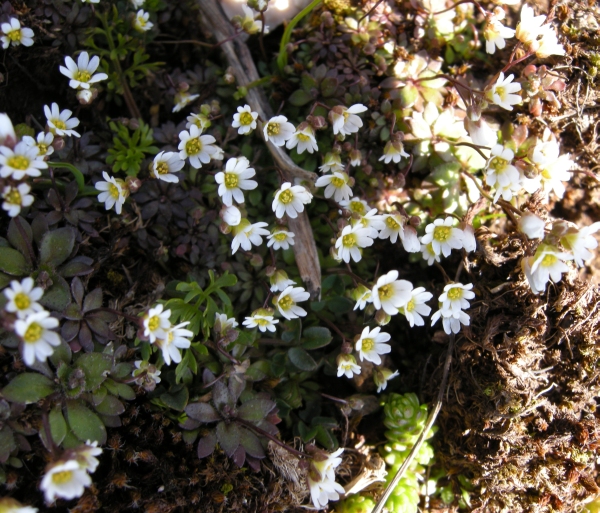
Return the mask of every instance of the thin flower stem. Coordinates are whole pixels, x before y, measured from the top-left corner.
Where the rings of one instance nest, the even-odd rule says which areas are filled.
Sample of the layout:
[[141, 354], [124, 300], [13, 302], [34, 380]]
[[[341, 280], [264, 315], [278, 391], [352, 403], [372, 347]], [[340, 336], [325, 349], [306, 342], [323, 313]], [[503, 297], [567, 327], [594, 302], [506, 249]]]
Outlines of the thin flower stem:
[[482, 8], [479, 3], [472, 0], [459, 0], [461, 1], [455, 3], [449, 7], [443, 10], [434, 12], [429, 14], [433, 16], [445, 13], [450, 11], [454, 9], [460, 5], [467, 3], [474, 3], [484, 14], [485, 12]]
[[332, 329], [341, 337], [343, 342], [344, 342], [348, 339], [347, 338], [335, 324], [324, 317], [318, 314], [317, 313], [317, 317], [324, 322]]
[[478, 152], [480, 156], [486, 160], [488, 160], [488, 157], [480, 150], [484, 149], [488, 150], [492, 149], [486, 146], [477, 145], [472, 143], [464, 142], [455, 143], [450, 141], [445, 141], [455, 146], [465, 146], [470, 147], [474, 149]]
[[382, 0], [378, 0], [376, 4], [362, 17], [358, 20], [358, 26], [360, 26], [360, 23], [366, 18], [371, 15], [374, 10], [384, 1]]
[[336, 397], [320, 392], [320, 395], [325, 398], [329, 399], [333, 401], [344, 405], [348, 405], [349, 404], [346, 400]]
[[467, 90], [473, 94], [483, 96], [485, 92], [473, 89], [457, 80], [449, 75], [445, 74], [437, 74], [432, 76], [414, 79], [413, 82], [420, 82], [434, 80], [440, 78], [444, 78], [449, 81], [455, 85], [463, 88]]
[[501, 72], [505, 72], [515, 65], [525, 60], [534, 54], [536, 52], [530, 51], [529, 51], [522, 57], [516, 60], [512, 61], [509, 62], [501, 71]]
[[462, 175], [471, 179], [479, 191], [481, 195], [487, 199], [491, 202], [494, 203], [494, 201], [492, 197], [486, 192], [483, 189], [476, 179], [473, 175], [466, 171], [462, 171], [461, 174]]
[[62, 212], [64, 213], [66, 209], [65, 208], [65, 204], [63, 199], [58, 189], [52, 167], [49, 167], [49, 172], [51, 181], [59, 203]]
[[310, 458], [310, 456], [303, 452], [297, 450], [281, 441], [271, 434], [264, 430], [245, 420], [240, 418], [236, 418], [236, 422], [241, 424], [245, 426], [259, 434], [271, 440], [278, 445], [288, 451], [292, 454], [299, 458]]

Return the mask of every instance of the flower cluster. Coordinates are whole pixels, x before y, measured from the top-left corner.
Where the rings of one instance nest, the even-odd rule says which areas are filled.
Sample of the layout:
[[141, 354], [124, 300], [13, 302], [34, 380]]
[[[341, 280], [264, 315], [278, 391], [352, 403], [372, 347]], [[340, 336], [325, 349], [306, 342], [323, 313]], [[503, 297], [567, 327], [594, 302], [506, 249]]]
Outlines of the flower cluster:
[[99, 56], [94, 56], [90, 59], [88, 52], [82, 52], [78, 58], [77, 63], [69, 56], [65, 57], [65, 66], [60, 66], [60, 72], [70, 79], [69, 86], [78, 91], [77, 96], [81, 103], [85, 104], [90, 103], [97, 91], [90, 85], [109, 78], [106, 73], [95, 73], [100, 63]]
[[189, 321], [183, 322], [173, 326], [170, 321], [171, 310], [164, 310], [163, 304], [158, 304], [154, 307], [149, 309], [142, 319], [143, 335], [150, 343], [154, 344], [161, 349], [164, 362], [169, 366], [171, 362], [180, 363], [182, 358], [179, 349], [186, 349], [190, 347], [191, 343], [189, 339], [194, 336], [193, 332], [185, 328], [189, 323]]
[[470, 307], [469, 299], [473, 299], [476, 295], [472, 292], [473, 284], [464, 285], [461, 283], [452, 283], [444, 286], [444, 291], [439, 297], [439, 310], [432, 315], [432, 325], [436, 323], [441, 317], [444, 330], [447, 334], [459, 333], [461, 325], [469, 326], [470, 322], [470, 316], [464, 311]]
[[316, 508], [320, 509], [326, 506], [330, 500], [339, 500], [340, 494], [344, 494], [344, 488], [335, 481], [335, 469], [341, 464], [342, 460], [340, 456], [345, 449], [341, 448], [330, 454], [325, 453], [321, 451], [316, 452], [310, 463], [307, 479], [312, 500]]

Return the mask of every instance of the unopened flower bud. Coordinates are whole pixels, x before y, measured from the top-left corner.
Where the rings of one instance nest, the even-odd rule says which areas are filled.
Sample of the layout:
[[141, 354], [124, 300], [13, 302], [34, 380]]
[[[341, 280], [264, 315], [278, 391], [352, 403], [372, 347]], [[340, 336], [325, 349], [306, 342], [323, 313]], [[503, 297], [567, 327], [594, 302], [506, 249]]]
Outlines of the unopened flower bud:
[[375, 320], [379, 326], [383, 326], [387, 325], [390, 321], [392, 317], [383, 310], [378, 310], [375, 315]]
[[131, 176], [126, 178], [125, 183], [126, 188], [129, 192], [130, 193], [137, 193], [140, 188], [142, 184], [142, 181], [136, 177], [131, 177]]
[[420, 217], [416, 216], [411, 216], [409, 220], [409, 224], [414, 227], [416, 228], [420, 225], [421, 221]]
[[97, 91], [95, 90], [83, 89], [79, 91], [78, 91], [76, 95], [77, 98], [81, 105], [87, 105], [89, 104], [93, 101], [94, 97], [93, 91]]
[[544, 236], [545, 221], [530, 212], [526, 212], [519, 220], [518, 225], [519, 230], [523, 233], [530, 239], [542, 239]]
[[255, 268], [262, 268], [263, 264], [263, 259], [261, 255], [254, 253], [251, 258], [250, 261], [250, 265]]
[[136, 130], [140, 127], [140, 123], [138, 119], [132, 118], [131, 118], [128, 125], [130, 129], [135, 130]]
[[59, 151], [63, 149], [65, 146], [65, 142], [63, 138], [64, 137], [56, 136], [55, 135], [52, 145], [55, 151]]
[[232, 205], [232, 206], [222, 208], [219, 213], [220, 218], [230, 227], [236, 226], [240, 224], [242, 216], [240, 210], [236, 206]]
[[185, 92], [189, 90], [190, 86], [187, 82], [180, 82], [178, 86], [178, 91], [181, 92]]
[[327, 122], [323, 116], [308, 116], [307, 120], [314, 129], [317, 130], [323, 129], [327, 127]]
[[362, 153], [357, 149], [353, 149], [350, 153], [350, 162], [351, 166], [356, 167], [360, 165], [362, 161]]

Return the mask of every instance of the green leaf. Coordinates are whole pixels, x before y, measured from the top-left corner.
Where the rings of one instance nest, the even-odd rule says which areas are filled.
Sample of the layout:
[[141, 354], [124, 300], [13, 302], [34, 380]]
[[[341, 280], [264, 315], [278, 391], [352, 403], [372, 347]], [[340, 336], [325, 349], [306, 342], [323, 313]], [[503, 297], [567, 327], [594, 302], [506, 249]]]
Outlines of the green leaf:
[[294, 366], [303, 371], [312, 371], [316, 369], [318, 365], [315, 361], [304, 349], [296, 347], [288, 350], [288, 357], [290, 361]]
[[88, 353], [80, 356], [76, 361], [75, 366], [81, 369], [85, 373], [86, 391], [91, 391], [97, 389], [105, 380], [112, 367], [112, 362], [110, 356], [98, 353]]
[[213, 286], [216, 288], [221, 288], [233, 286], [238, 282], [236, 275], [226, 272], [217, 279]]
[[40, 300], [40, 304], [51, 310], [58, 311], [63, 311], [71, 301], [71, 296], [68, 283], [62, 277], [55, 273], [51, 273], [50, 277], [53, 283], [53, 285], [44, 292], [44, 294]]
[[334, 95], [336, 91], [339, 84], [337, 78], [331, 77], [326, 77], [321, 84], [321, 92], [324, 98], [330, 97]]
[[238, 409], [238, 416], [242, 419], [251, 422], [258, 422], [266, 418], [267, 416], [276, 406], [275, 402], [265, 399], [253, 399], [242, 404]]
[[317, 349], [328, 345], [331, 341], [332, 337], [331, 333], [328, 328], [320, 327], [310, 327], [303, 331], [302, 338], [302, 343], [301, 347], [307, 350]]
[[300, 89], [293, 92], [290, 96], [288, 100], [292, 105], [299, 107], [305, 105], [311, 101], [312, 101], [312, 97], [305, 91]]
[[59, 367], [60, 363], [69, 364], [72, 358], [72, 351], [70, 347], [61, 337], [61, 342], [60, 346], [54, 348], [54, 351], [50, 358], [51, 363], [57, 368]]
[[30, 273], [30, 268], [26, 261], [25, 257], [17, 250], [7, 247], [0, 247], [0, 270], [12, 276], [23, 276]]
[[220, 446], [229, 457], [231, 457], [240, 445], [241, 439], [241, 428], [235, 423], [230, 423], [220, 422], [216, 428], [216, 433]]
[[[55, 405], [53, 409], [50, 411], [49, 416], [50, 432], [55, 445], [58, 446], [63, 442], [67, 433], [67, 425], [62, 413], [61, 405]], [[44, 444], [47, 448], [51, 448], [47, 440], [45, 430], [41, 428], [40, 435]]]
[[9, 426], [5, 425], [0, 429], [0, 463], [6, 463], [10, 456], [11, 452], [17, 448], [12, 429]]
[[160, 398], [163, 403], [167, 406], [177, 411], [184, 411], [185, 408], [189, 399], [189, 393], [187, 387], [180, 385], [176, 385], [173, 389], [166, 393], [161, 394]]
[[[29, 253], [29, 249], [31, 246], [33, 239], [32, 229], [30, 224], [21, 217], [20, 216], [11, 219], [8, 229], [7, 237], [12, 246], [18, 250], [25, 257], [29, 264], [31, 264]], [[21, 229], [25, 235], [24, 238]], [[18, 230], [20, 226], [21, 230]]]
[[40, 260], [42, 264], [50, 265], [56, 267], [63, 263], [69, 256], [72, 253], [76, 237], [76, 231], [70, 227], [63, 227], [46, 233], [42, 239], [40, 249]]
[[27, 404], [34, 403], [53, 393], [55, 389], [54, 384], [51, 380], [41, 374], [26, 372], [16, 376], [2, 391], [2, 394], [8, 401]]
[[106, 395], [103, 401], [99, 404], [95, 406], [97, 412], [104, 415], [115, 416], [122, 414], [125, 410], [124, 405], [115, 397], [111, 395]]
[[66, 411], [68, 423], [73, 433], [81, 442], [92, 441], [97, 441], [102, 446], [106, 441], [106, 429], [101, 419], [88, 408], [79, 401], [72, 400], [67, 402], [67, 409]]
[[133, 400], [137, 397], [136, 396], [135, 392], [132, 387], [126, 384], [122, 383], [118, 383], [117, 382], [116, 387], [118, 391], [118, 395], [123, 399], [128, 400]]
[[264, 450], [260, 441], [258, 437], [252, 432], [245, 428], [241, 428], [240, 443], [247, 453], [256, 458], [263, 458], [266, 456]]
[[209, 423], [216, 422], [222, 419], [218, 412], [208, 403], [203, 403], [200, 402], [187, 405], [185, 411], [189, 417], [204, 423]]
[[327, 307], [332, 313], [341, 314], [347, 313], [351, 311], [354, 305], [349, 299], [341, 296], [337, 296], [330, 299], [327, 303]]

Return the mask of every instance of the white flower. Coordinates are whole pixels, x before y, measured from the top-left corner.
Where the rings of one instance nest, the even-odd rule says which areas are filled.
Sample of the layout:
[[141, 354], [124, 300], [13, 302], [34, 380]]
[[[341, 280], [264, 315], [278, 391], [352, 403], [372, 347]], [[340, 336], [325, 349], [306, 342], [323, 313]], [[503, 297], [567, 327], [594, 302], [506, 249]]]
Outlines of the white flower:
[[86, 89], [80, 89], [76, 94], [77, 99], [79, 100], [80, 104], [85, 105], [90, 104], [97, 94], [97, 90], [95, 89], [90, 90]]
[[304, 205], [310, 203], [312, 199], [312, 194], [304, 187], [300, 185], [296, 185], [292, 186], [290, 182], [286, 182], [276, 191], [272, 206], [272, 208], [277, 218], [282, 218], [285, 213], [292, 219], [296, 218], [298, 214], [304, 211]]
[[422, 254], [423, 259], [427, 261], [428, 265], [432, 266], [434, 262], [441, 262], [440, 255], [434, 251], [432, 243], [427, 244], [421, 244], [420, 250]]
[[462, 240], [463, 248], [468, 252], [472, 252], [476, 250], [477, 244], [474, 228], [470, 225], [463, 222], [459, 225], [462, 232]]
[[227, 207], [223, 207], [220, 212], [220, 216], [226, 224], [231, 227], [239, 225], [242, 219], [240, 210], [235, 206], [229, 206]]
[[323, 173], [331, 171], [332, 172], [340, 172], [344, 170], [344, 167], [341, 162], [341, 156], [337, 153], [327, 153], [324, 159], [323, 165], [319, 166], [319, 170]]
[[3, 35], [0, 38], [2, 42], [2, 48], [7, 49], [11, 44], [14, 46], [21, 44], [28, 47], [33, 45], [33, 39], [34, 33], [31, 29], [23, 27], [22, 28], [18, 18], [10, 18], [9, 23], [2, 23], [0, 26], [1, 31]]
[[381, 328], [377, 327], [372, 330], [369, 329], [369, 327], [365, 327], [359, 339], [356, 341], [355, 346], [356, 351], [358, 351], [361, 361], [365, 360], [373, 363], [377, 365], [381, 364], [381, 359], [380, 355], [390, 353], [391, 351], [391, 345], [384, 343], [391, 339], [390, 335], [386, 333], [380, 333]]
[[144, 6], [145, 0], [130, 0], [134, 8], [138, 9]]
[[350, 165], [354, 167], [360, 166], [362, 162], [362, 155], [361, 151], [357, 149], [353, 149], [350, 153]]
[[83, 51], [78, 57], [77, 63], [69, 56], [64, 57], [66, 66], [60, 66], [59, 69], [61, 73], [70, 79], [69, 86], [74, 89], [90, 89], [90, 85], [97, 82], [108, 79], [107, 73], [98, 73], [94, 74], [100, 64], [100, 60], [98, 56], [93, 56], [90, 60], [88, 52]]
[[286, 144], [286, 149], [291, 149], [297, 146], [297, 153], [301, 155], [305, 150], [312, 154], [314, 151], [318, 151], [318, 147], [313, 128], [309, 125], [307, 125], [303, 128], [298, 127]]
[[34, 507], [28, 506], [24, 506], [16, 500], [10, 497], [4, 497], [0, 499], [0, 513], [38, 513], [38, 509]]
[[431, 293], [426, 291], [425, 287], [418, 287], [411, 291], [411, 298], [403, 307], [399, 308], [399, 313], [405, 315], [411, 327], [418, 326], [424, 326], [424, 321], [422, 316], [426, 316], [430, 314], [432, 308], [425, 304], [429, 300], [434, 296]]
[[361, 372], [361, 367], [358, 365], [354, 356], [349, 354], [340, 354], [337, 359], [338, 368], [337, 369], [337, 376], [338, 378], [344, 375], [351, 380], [354, 374], [359, 375]]
[[276, 146], [282, 146], [291, 138], [295, 131], [295, 127], [292, 123], [288, 122], [286, 117], [282, 115], [272, 117], [264, 126], [263, 131], [265, 141], [271, 141]]
[[546, 58], [551, 55], [565, 55], [565, 50], [562, 44], [558, 43], [557, 35], [554, 28], [550, 25], [543, 25], [541, 33], [541, 39], [532, 44], [531, 49], [534, 50], [538, 58]]
[[592, 235], [600, 230], [600, 222], [596, 222], [591, 225], [579, 229], [575, 228], [570, 228], [560, 239], [561, 244], [567, 249], [573, 253], [574, 259], [577, 266], [582, 267], [584, 266], [584, 261], [590, 259], [594, 255], [588, 250], [594, 249], [598, 246], [598, 242]]
[[103, 177], [105, 181], [96, 181], [95, 188], [101, 192], [98, 196], [98, 201], [105, 204], [105, 209], [109, 210], [115, 207], [116, 213], [120, 215], [122, 211], [122, 207], [125, 202], [129, 192], [123, 180], [109, 176], [107, 172], [103, 170]]
[[65, 461], [59, 461], [48, 467], [39, 487], [44, 493], [46, 502], [51, 504], [57, 497], [68, 500], [79, 497], [83, 494], [84, 488], [90, 486], [92, 482], [90, 477], [86, 470], [82, 469], [76, 460], [69, 460]]
[[289, 320], [300, 317], [306, 316], [307, 312], [295, 303], [309, 300], [310, 294], [303, 289], [305, 288], [288, 286], [284, 291], [273, 299], [273, 303], [277, 308], [282, 316]]
[[[193, 95], [186, 91], [179, 91], [174, 98], [174, 102], [175, 104], [171, 112], [178, 112], [182, 110], [186, 106], [201, 96], [198, 94], [193, 94]], [[187, 129], [190, 127], [186, 125]], [[204, 131], [202, 128], [200, 132]], [[198, 126], [201, 128], [199, 125], [195, 125]], [[189, 116], [187, 119], [189, 120]]]
[[[357, 220], [351, 219], [352, 224], [359, 224], [364, 227], [369, 229], [372, 235], [370, 235], [373, 239], [378, 238], [381, 230], [385, 229], [386, 225], [384, 221], [384, 217], [378, 214], [376, 209], [372, 209]], [[405, 249], [408, 247], [404, 243], [406, 238], [402, 239], [404, 245]], [[402, 234], [406, 234], [405, 230]], [[417, 239], [417, 245], [418, 243], [418, 237]], [[416, 233], [415, 236], [416, 239]]]
[[363, 126], [363, 122], [357, 114], [367, 111], [367, 107], [361, 104], [355, 104], [348, 108], [341, 106], [337, 106], [332, 109], [329, 114], [332, 125], [334, 135], [340, 134], [343, 135], [349, 135], [358, 131]]
[[361, 249], [373, 245], [372, 233], [371, 229], [363, 227], [360, 223], [353, 226], [349, 225], [344, 228], [335, 243], [335, 247], [337, 250], [338, 257], [345, 262], [349, 263], [351, 259], [356, 262], [358, 262], [362, 259]]
[[510, 201], [515, 194], [521, 189], [521, 183], [520, 172], [516, 167], [511, 164], [514, 157], [513, 151], [500, 145], [496, 145], [491, 149], [491, 154], [486, 166], [486, 182], [490, 187], [495, 186], [496, 190], [493, 202], [497, 202], [501, 195], [505, 201]]
[[383, 155], [379, 159], [379, 161], [383, 160], [386, 165], [392, 161], [395, 163], [399, 163], [402, 157], [409, 158], [409, 154], [404, 151], [403, 143], [398, 140], [393, 142], [392, 141], [388, 141], [385, 146]]
[[234, 318], [230, 318], [224, 313], [220, 313], [216, 312], [215, 315], [215, 320], [214, 327], [215, 331], [221, 334], [222, 336], [227, 334], [228, 331], [237, 327], [238, 327], [238, 323]]
[[170, 318], [171, 310], [163, 311], [164, 307], [163, 304], [158, 304], [153, 308], [149, 309], [148, 313], [143, 318], [144, 336], [149, 338], [150, 343], [154, 343], [158, 338], [165, 339], [167, 335], [167, 331], [171, 328]]
[[523, 233], [530, 239], [541, 239], [544, 237], [545, 221], [540, 218], [534, 214], [529, 212], [525, 212], [520, 218], [518, 222], [518, 226], [519, 230]]
[[404, 226], [406, 223], [406, 219], [400, 214], [383, 214], [383, 221], [385, 225], [381, 231], [379, 235], [379, 239], [384, 239], [389, 238], [392, 243], [396, 242], [399, 235], [402, 240], [404, 233]]
[[352, 190], [348, 184], [350, 180], [349, 176], [344, 172], [333, 172], [332, 174], [328, 174], [320, 177], [316, 180], [315, 185], [317, 187], [325, 187], [324, 194], [325, 198], [331, 198], [333, 195], [335, 202], [344, 201], [348, 201], [352, 194]]
[[393, 372], [389, 369], [385, 368], [375, 368], [373, 376], [374, 382], [377, 387], [377, 393], [380, 393], [387, 388], [387, 383], [391, 380], [400, 375], [398, 371]]
[[7, 146], [11, 148], [16, 144], [17, 140], [13, 124], [8, 115], [4, 113], [0, 113], [0, 146]]
[[25, 142], [19, 142], [13, 150], [5, 146], [0, 146], [0, 177], [5, 178], [10, 177], [15, 180], [20, 181], [26, 176], [37, 177], [41, 175], [41, 169], [45, 169], [49, 166], [39, 157], [37, 148], [32, 148]]
[[516, 36], [518, 40], [527, 45], [534, 43], [543, 30], [541, 25], [546, 21], [546, 16], [542, 15], [538, 16], [534, 16], [534, 12], [533, 8], [526, 4], [522, 5], [520, 21], [516, 28]]
[[189, 157], [190, 164], [197, 169], [201, 168], [203, 163], [206, 164], [210, 162], [211, 158], [218, 150], [217, 146], [213, 145], [216, 141], [214, 137], [209, 135], [203, 135], [200, 129], [195, 125], [191, 125], [188, 131], [183, 131], [179, 134], [180, 142], [178, 146], [180, 158], [184, 160]]
[[242, 107], [237, 107], [237, 112], [233, 116], [232, 128], [238, 128], [238, 134], [244, 135], [249, 133], [257, 127], [256, 119], [258, 118], [258, 112], [253, 112], [250, 106], [246, 104]]
[[492, 14], [488, 14], [487, 17], [486, 23], [483, 30], [483, 35], [486, 42], [486, 52], [490, 54], [494, 54], [497, 46], [498, 49], [504, 49], [506, 45], [505, 40], [514, 37], [515, 33], [515, 30], [504, 26], [500, 21], [504, 19], [505, 14], [503, 9], [496, 8]]
[[352, 292], [352, 297], [356, 302], [353, 311], [358, 309], [363, 310], [368, 303], [372, 303], [372, 291], [365, 286], [361, 284], [356, 288]]
[[14, 217], [18, 215], [22, 208], [30, 206], [34, 202], [34, 198], [32, 195], [28, 194], [31, 190], [29, 185], [25, 183], [21, 183], [17, 187], [8, 185], [4, 187], [2, 194], [3, 201], [2, 208], [7, 211], [8, 217]]
[[170, 365], [172, 361], [176, 363], [180, 363], [182, 358], [179, 349], [186, 349], [190, 347], [191, 343], [188, 338], [194, 335], [191, 330], [183, 329], [191, 322], [187, 321], [168, 328], [164, 337], [157, 336], [155, 343], [157, 346], [161, 348], [163, 358], [166, 365]]
[[264, 333], [268, 330], [270, 332], [276, 332], [276, 325], [280, 320], [275, 319], [273, 315], [273, 310], [261, 309], [256, 310], [251, 316], [245, 318], [242, 324], [248, 328], [258, 327], [259, 330]]
[[515, 93], [521, 90], [521, 84], [512, 82], [514, 78], [512, 74], [505, 78], [503, 72], [500, 72], [497, 82], [485, 90], [486, 97], [489, 101], [507, 110], [512, 111], [513, 109], [512, 105], [520, 104], [522, 100], [521, 96]]
[[139, 377], [135, 381], [136, 384], [143, 387], [148, 391], [153, 391], [156, 387], [156, 385], [162, 381], [160, 377], [161, 371], [156, 368], [156, 366], [142, 360], [138, 360], [134, 362], [136, 369], [132, 374], [133, 377]]
[[383, 309], [389, 315], [397, 315], [398, 309], [406, 305], [412, 296], [411, 291], [413, 287], [411, 283], [405, 280], [398, 280], [398, 271], [393, 270], [380, 277], [372, 290], [372, 300], [376, 309]]
[[[192, 125], [196, 125], [199, 130], [200, 134], [204, 132], [203, 131], [211, 126], [211, 122], [206, 115], [200, 113], [196, 113], [198, 114], [193, 114], [189, 115], [186, 119], [186, 128], [189, 129]], [[213, 159], [217, 158], [213, 156]]]
[[472, 292], [473, 284], [464, 285], [460, 283], [452, 283], [445, 286], [444, 291], [438, 300], [441, 306], [440, 309], [446, 315], [457, 317], [459, 311], [468, 309], [470, 306], [469, 300], [474, 298], [475, 296], [474, 292]]
[[49, 312], [43, 310], [38, 312], [30, 314], [26, 318], [15, 321], [15, 332], [23, 339], [22, 351], [23, 361], [30, 366], [37, 361], [45, 362], [48, 356], [53, 355], [53, 350], [52, 346], [60, 346], [60, 335], [51, 330], [58, 327], [59, 321], [55, 318], [50, 316]]
[[45, 310], [37, 301], [43, 296], [44, 292], [42, 288], [38, 287], [34, 287], [34, 280], [30, 277], [25, 277], [21, 283], [15, 280], [11, 281], [10, 286], [4, 289], [3, 292], [8, 301], [4, 308], [7, 312], [15, 313], [18, 317], [22, 319], [36, 312]]
[[144, 11], [143, 9], [140, 9], [135, 16], [133, 25], [135, 29], [139, 32], [145, 32], [151, 29], [155, 25], [149, 21], [149, 13]]
[[280, 248], [285, 250], [289, 249], [290, 245], [294, 245], [294, 233], [288, 231], [283, 229], [275, 229], [267, 238], [268, 240], [267, 247], [273, 247], [274, 250], [280, 249]]
[[469, 315], [462, 311], [459, 312], [457, 318], [451, 315], [445, 314], [442, 310], [438, 310], [433, 314], [431, 318], [432, 322], [432, 326], [442, 317], [443, 328], [445, 332], [449, 335], [453, 333], [457, 334], [460, 330], [461, 324], [466, 326], [470, 326], [470, 319]]
[[156, 155], [151, 166], [154, 177], [163, 181], [171, 183], [179, 183], [179, 178], [174, 173], [181, 170], [183, 167], [185, 162], [180, 157], [179, 153], [175, 152], [166, 152], [162, 151]]
[[46, 105], [44, 106], [44, 110], [47, 120], [47, 124], [51, 133], [55, 136], [71, 136], [80, 137], [80, 134], [72, 129], [78, 126], [80, 122], [77, 118], [71, 118], [72, 112], [71, 110], [66, 109], [61, 112], [57, 103], [52, 103], [51, 108]]
[[[261, 20], [255, 19], [256, 13], [250, 8], [246, 5], [241, 5], [244, 12], [244, 17], [240, 17], [239, 22], [242, 28], [246, 33], [251, 34], [255, 34], [261, 32], [263, 29], [263, 25]], [[265, 34], [269, 32], [269, 27], [265, 25], [264, 32]]]
[[557, 248], [548, 244], [540, 244], [536, 251], [535, 255], [531, 257], [524, 257], [521, 262], [522, 269], [525, 274], [533, 293], [538, 294], [544, 291], [550, 278], [554, 283], [558, 283], [562, 279], [562, 274], [568, 272], [569, 268], [565, 262], [574, 258], [572, 256], [562, 252]]
[[253, 243], [256, 246], [260, 246], [263, 242], [262, 236], [269, 235], [269, 231], [264, 228], [269, 224], [262, 222], [251, 224], [247, 219], [243, 218], [238, 225], [233, 227], [232, 230], [234, 237], [232, 241], [232, 254], [236, 253], [240, 246], [246, 251], [250, 251]]
[[[347, 200], [343, 200], [339, 202], [340, 207], [350, 211], [351, 213], [356, 214], [360, 216], [364, 216], [367, 212], [371, 211], [366, 201], [361, 199], [362, 198], [354, 197]], [[372, 209], [377, 213], [376, 209]]]
[[290, 279], [285, 271], [277, 269], [270, 277], [270, 288], [271, 292], [284, 291], [288, 286], [297, 284], [296, 282]]
[[37, 140], [30, 136], [23, 136], [22, 140], [28, 147], [36, 149], [39, 157], [50, 156], [54, 151], [52, 144], [54, 139], [54, 135], [50, 132], [40, 132], [37, 136]]
[[431, 243], [433, 251], [437, 254], [441, 253], [447, 258], [450, 254], [452, 249], [459, 249], [463, 247], [463, 234], [461, 230], [452, 226], [453, 222], [453, 217], [448, 217], [444, 220], [438, 219], [426, 226], [426, 233], [421, 239], [422, 244], [427, 245]]
[[244, 203], [244, 197], [243, 190], [254, 190], [258, 185], [257, 181], [248, 179], [256, 175], [254, 168], [249, 167], [249, 161], [244, 156], [237, 158], [231, 158], [227, 161], [224, 172], [220, 172], [215, 175], [215, 181], [219, 184], [218, 193], [223, 202], [226, 206], [231, 206], [234, 199], [238, 203]]
[[91, 442], [89, 439], [85, 445], [81, 446], [76, 449], [76, 457], [81, 469], [93, 474], [99, 465], [99, 461], [96, 457], [102, 453], [102, 449], [98, 445], [98, 441]]
[[344, 488], [335, 481], [335, 468], [343, 461], [339, 456], [344, 451], [342, 447], [333, 453], [328, 455], [326, 459], [319, 458], [320, 462], [314, 459], [311, 462], [307, 478], [312, 500], [316, 509], [321, 509], [327, 505], [330, 500], [338, 500], [345, 492]]

